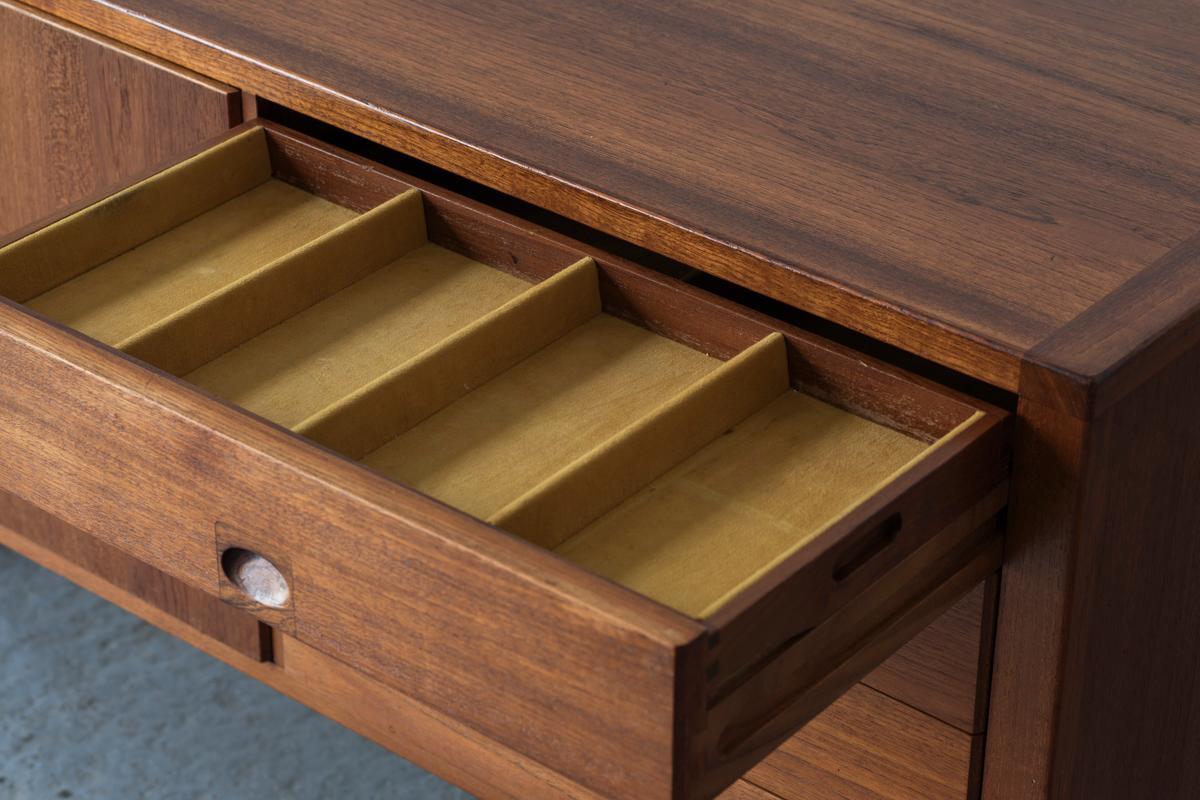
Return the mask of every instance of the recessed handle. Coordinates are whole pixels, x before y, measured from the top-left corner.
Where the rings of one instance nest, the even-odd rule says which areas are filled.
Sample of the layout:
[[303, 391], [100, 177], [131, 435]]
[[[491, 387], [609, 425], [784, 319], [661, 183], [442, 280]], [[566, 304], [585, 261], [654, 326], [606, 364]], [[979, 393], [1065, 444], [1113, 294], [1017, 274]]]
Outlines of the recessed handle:
[[839, 583], [847, 579], [893, 543], [903, 526], [902, 514], [898, 512], [890, 515], [860, 538], [842, 557], [834, 567], [833, 580]]
[[229, 581], [250, 599], [264, 606], [272, 608], [286, 608], [290, 600], [290, 588], [284, 574], [265, 557], [252, 551], [240, 548], [229, 548], [223, 552], [221, 559], [222, 568]]

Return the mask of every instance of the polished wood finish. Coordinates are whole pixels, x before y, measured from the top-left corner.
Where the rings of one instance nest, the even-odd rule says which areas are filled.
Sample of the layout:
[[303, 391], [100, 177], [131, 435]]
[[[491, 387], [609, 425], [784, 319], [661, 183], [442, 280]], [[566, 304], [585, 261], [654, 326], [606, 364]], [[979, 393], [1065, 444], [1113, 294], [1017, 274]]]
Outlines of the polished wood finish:
[[[274, 661], [260, 662], [191, 626], [157, 606], [30, 539], [12, 528], [0, 525], [0, 540], [25, 556], [184, 641], [305, 704], [328, 717], [482, 797], [521, 800], [539, 795], [587, 800], [598, 800], [598, 796], [540, 765], [516, 754], [464, 725], [286, 635], [277, 636]], [[22, 521], [3, 518], [5, 523]]]
[[[1200, 653], [1195, 621], [1200, 615], [1200, 597], [1193, 588], [1200, 565], [1200, 511], [1194, 488], [1200, 480], [1200, 442], [1195, 415], [1200, 403], [1200, 353], [1190, 315], [1181, 315], [1175, 324], [1146, 337], [1141, 326], [1130, 333], [1149, 342], [1142, 352], [1180, 354], [1163, 364], [1134, 365], [1108, 373], [1118, 387], [1096, 386], [1092, 397], [1112, 399], [1093, 419], [1081, 419], [1071, 413], [1076, 407], [1022, 401], [1015, 464], [1015, 482], [1001, 597], [984, 787], [986, 797], [1187, 797], [1194, 793], [1200, 766], [1200, 689], [1194, 679]], [[1127, 368], [1143, 375], [1139, 386], [1124, 386]]]
[[739, 781], [720, 795], [719, 800], [780, 800], [777, 796], [757, 786], [746, 781]]
[[1193, 347], [1200, 338], [1200, 232], [1163, 255], [1026, 354], [1022, 372], [1021, 395], [1027, 399], [1085, 420], [1095, 417]]
[[[456, 11], [440, 1], [402, 12], [357, 0], [339, 7], [337, 25], [321, 24], [333, 11], [309, 0], [285, 13], [259, 1], [231, 6], [204, 0], [34, 0], [34, 5], [442, 167], [1022, 395], [986, 738], [971, 738], [970, 792], [985, 764], [984, 798], [1189, 796], [1200, 751], [1195, 683], [1195, 498], [1195, 355], [1200, 337], [1198, 96], [1200, 25], [1195, 8], [1162, 0], [1123, 6], [1100, 2], [969, 4], [919, 0], [654, 8], [549, 4]], [[485, 554], [486, 531], [438, 516], [487, 564], [469, 578], [484, 582], [513, 562], [553, 570], [529, 591], [557, 599], [563, 585], [572, 621], [603, 599], [607, 635], [628, 632], [651, 653], [675, 652], [642, 703], [656, 704], [673, 681], [678, 742], [701, 723], [708, 702], [705, 631], [644, 629], [643, 607], [599, 584], [581, 601], [568, 573], [519, 550]], [[626, 289], [619, 270], [606, 272], [606, 306], [687, 342], [710, 341], [714, 353], [729, 355], [748, 329], [711, 305], [717, 326], [669, 300], [642, 308], [642, 297], [675, 297], [673, 288]], [[837, 354], [817, 357], [816, 385], [850, 408], [895, 420], [905, 401], [887, 403], [884, 383], [850, 381]], [[468, 234], [480, 251], [533, 275], [541, 271], [516, 223], [500, 247]], [[963, 722], [967, 690], [941, 696], [912, 684], [896, 689]], [[354, 199], [364, 189], [322, 165], [305, 179]], [[306, 463], [325, 486], [358, 485], [350, 473], [317, 459]], [[444, 204], [443, 237], [474, 229], [476, 216]], [[703, 774], [698, 753], [680, 744], [669, 757], [677, 775]], [[358, 660], [368, 644], [330, 639], [320, 644]], [[740, 681], [720, 675], [713, 700], [734, 696]], [[813, 375], [806, 353], [792, 351], [792, 375]], [[970, 730], [981, 729], [987, 698], [978, 692]], [[827, 674], [825, 702], [852, 681]], [[747, 624], [761, 644], [797, 645]], [[941, 425], [922, 409], [905, 430]], [[750, 716], [785, 697], [746, 703]]]
[[996, 604], [999, 582], [997, 576], [992, 576], [931, 624], [863, 680], [865, 684], [903, 703], [967, 733], [982, 733], [985, 727], [990, 685]]
[[281, 9], [267, 2], [35, 0], [38, 6], [481, 182], [1002, 386], [1017, 388], [1020, 355], [1200, 228], [1200, 202], [1192, 189], [1200, 173], [1195, 86], [1200, 80], [1200, 28], [1194, 10], [1161, 0], [1118, 8], [1085, 0], [1070, 5], [918, 2], [676, 4], [667, 9], [584, 3], [488, 6], [465, 13], [448, 2], [396, 8], [359, 1], [333, 7], [311, 0]]
[[[490, 239], [496, 265], [530, 273], [594, 256], [609, 309], [714, 354], [733, 352], [781, 329], [798, 384], [829, 400], [929, 439], [957, 433], [706, 621], [693, 621], [397, 484], [8, 303], [0, 305], [0, 355], [9, 367], [0, 450], [6, 486], [98, 538], [207, 593], [222, 593], [221, 548], [244, 547], [281, 564], [291, 581], [295, 605], [283, 611], [254, 607], [255, 616], [599, 793], [689, 798], [713, 795], [854, 683], [999, 565], [994, 517], [1006, 502], [1007, 439], [1004, 413], [689, 287], [430, 187], [424, 195], [435, 238], [468, 244]], [[331, 198], [365, 207], [410, 188], [404, 177], [268, 125], [276, 175]], [[791, 610], [786, 626], [770, 611], [782, 603]], [[40, 397], [70, 398], [48, 410]]]
[[1195, 589], [1200, 562], [1200, 507], [1194, 490], [1200, 483], [1200, 429], [1195, 416], [1200, 404], [1200, 348], [1193, 348], [1173, 361], [1093, 422], [1089, 463], [1107, 465], [1089, 474], [1078, 535], [1068, 641], [1064, 662], [1065, 691], [1061, 700], [1053, 791], [1060, 796], [1129, 798], [1139, 792], [1153, 797], [1177, 797], [1192, 793], [1200, 782], [1200, 686], [1195, 678], [1200, 667], [1200, 641], [1195, 624], [1200, 617], [1200, 594]]
[[[67, 539], [37, 541], [24, 526], [45, 527], [44, 514], [32, 515], [12, 504], [0, 505], [0, 540], [23, 555], [385, 747], [485, 799], [526, 800], [537, 797], [600, 800], [598, 795], [540, 765], [525, 759], [450, 718], [291, 637], [276, 635], [277, 652], [273, 663], [263, 663], [173, 615], [60, 552]], [[751, 772], [720, 795], [720, 800], [815, 800], [853, 796], [885, 798], [930, 797], [962, 797], [969, 749], [958, 732], [864, 686], [853, 689]], [[109, 558], [127, 571], [155, 571], [114, 550]], [[72, 529], [59, 521], [54, 523], [61, 533]], [[236, 610], [229, 611], [253, 623], [253, 619]], [[94, 541], [79, 531], [76, 537]], [[171, 580], [159, 572], [158, 580]]]
[[1082, 475], [1086, 429], [1084, 422], [1031, 403], [1022, 404], [1014, 460], [1014, 483], [1001, 592], [985, 780], [989, 796], [1014, 798], [1048, 796], [1055, 722], [1054, 712], [1063, 683], [1060, 651], [1066, 635], [1065, 606], [1068, 592], [1065, 578], [1073, 553], [1078, 502], [1077, 491]]
[[[6, 306], [0, 307], [0, 356], [9, 368], [2, 433], [5, 485], [89, 533], [208, 593], [218, 592], [217, 524], [230, 524], [241, 547], [277, 557], [288, 554], [294, 577], [297, 638], [429, 703], [440, 705], [484, 733], [548, 765], [577, 773], [613, 794], [633, 777], [656, 784], [649, 793], [666, 797], [673, 774], [670, 736], [675, 721], [676, 653], [701, 634], [702, 627], [537, 549], [229, 407], [218, 404], [182, 384]], [[73, 401], [48, 412], [43, 397], [70, 397]], [[92, 409], [103, 409], [108, 423], [97, 427]], [[623, 763], [624, 772], [610, 771], [608, 763]], [[48, 353], [61, 368], [48, 368]]]
[[0, 194], [0, 235], [16, 230], [83, 198], [124, 180], [240, 122], [238, 91], [23, 6], [0, 1], [0, 162], [5, 188]]

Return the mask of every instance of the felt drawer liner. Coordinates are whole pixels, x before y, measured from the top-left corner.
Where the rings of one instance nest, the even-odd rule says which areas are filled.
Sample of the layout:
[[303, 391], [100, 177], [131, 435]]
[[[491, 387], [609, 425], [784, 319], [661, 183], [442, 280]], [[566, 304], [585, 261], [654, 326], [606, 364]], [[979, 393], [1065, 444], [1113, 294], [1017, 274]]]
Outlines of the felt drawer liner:
[[783, 339], [775, 333], [726, 363], [602, 312], [595, 264], [585, 258], [536, 285], [428, 242], [419, 194], [415, 188], [360, 214], [272, 177], [265, 134], [252, 129], [26, 238], [0, 253], [0, 280], [11, 298], [364, 463], [383, 473], [691, 615], [706, 617], [738, 589], [852, 509], [938, 442], [925, 442], [790, 389]]
[[[582, 243], [268, 122], [253, 121], [170, 166], [0, 242], [0, 487], [174, 579], [250, 611], [261, 621], [374, 677], [601, 796], [713, 797], [1000, 564], [999, 513], [1007, 502], [1008, 428], [1005, 412]], [[262, 606], [231, 583], [222, 565], [232, 549], [259, 552], [280, 568], [292, 591], [285, 607]]]

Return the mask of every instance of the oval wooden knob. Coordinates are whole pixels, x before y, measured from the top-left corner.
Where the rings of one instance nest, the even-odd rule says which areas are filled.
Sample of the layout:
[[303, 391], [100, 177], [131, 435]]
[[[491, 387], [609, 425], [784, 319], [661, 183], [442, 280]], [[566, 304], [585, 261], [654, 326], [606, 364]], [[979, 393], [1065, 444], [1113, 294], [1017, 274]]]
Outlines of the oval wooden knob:
[[284, 575], [264, 556], [244, 549], [232, 548], [223, 553], [222, 564], [226, 575], [230, 581], [251, 599], [262, 605], [274, 608], [286, 608], [290, 598], [290, 588]]

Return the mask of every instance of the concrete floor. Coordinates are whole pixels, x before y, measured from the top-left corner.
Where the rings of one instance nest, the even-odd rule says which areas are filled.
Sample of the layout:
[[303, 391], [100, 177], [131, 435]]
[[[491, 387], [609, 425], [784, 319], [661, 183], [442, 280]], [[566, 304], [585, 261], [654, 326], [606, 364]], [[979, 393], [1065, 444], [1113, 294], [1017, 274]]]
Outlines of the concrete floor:
[[4, 800], [134, 800], [141, 797], [151, 800], [377, 800], [459, 800], [469, 796], [296, 703], [15, 554], [0, 547], [0, 797]]

